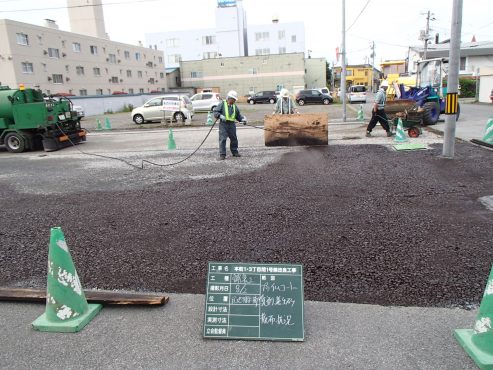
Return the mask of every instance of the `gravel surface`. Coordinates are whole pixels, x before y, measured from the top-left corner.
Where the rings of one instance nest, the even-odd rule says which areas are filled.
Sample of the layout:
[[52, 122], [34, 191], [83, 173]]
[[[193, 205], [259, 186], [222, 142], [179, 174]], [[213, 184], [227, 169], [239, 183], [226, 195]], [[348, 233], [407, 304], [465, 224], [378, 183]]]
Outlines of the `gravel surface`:
[[[493, 257], [493, 214], [477, 200], [493, 193], [493, 152], [458, 142], [454, 161], [439, 157], [442, 147], [434, 146], [428, 151], [396, 152], [379, 145], [337, 145], [320, 148], [306, 148], [283, 155], [280, 160], [254, 171], [226, 177], [164, 182], [145, 187], [102, 192], [90, 187], [78, 193], [41, 194], [17, 192], [13, 182], [0, 178], [0, 195], [2, 212], [0, 216], [0, 286], [45, 286], [47, 246], [50, 226], [62, 226], [76, 266], [86, 288], [145, 290], [164, 292], [205, 293], [206, 261], [283, 262], [303, 264], [305, 273], [305, 299], [313, 300], [412, 306], [471, 307], [480, 302]], [[77, 178], [59, 182], [59, 187], [69, 187]], [[106, 169], [107, 177], [111, 177], [111, 169]]]

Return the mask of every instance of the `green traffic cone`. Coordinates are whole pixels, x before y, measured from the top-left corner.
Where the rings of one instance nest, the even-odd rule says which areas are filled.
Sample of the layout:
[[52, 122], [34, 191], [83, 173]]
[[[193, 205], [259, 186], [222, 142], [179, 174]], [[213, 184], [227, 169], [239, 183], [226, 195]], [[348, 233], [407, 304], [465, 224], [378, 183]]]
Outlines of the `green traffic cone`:
[[105, 128], [106, 130], [110, 130], [112, 129], [110, 121], [108, 117], [106, 117], [105, 120]]
[[401, 143], [407, 142], [408, 140], [408, 139], [403, 128], [403, 126], [401, 118], [398, 118], [398, 122], [394, 139], [394, 142]]
[[212, 125], [213, 123], [212, 117], [212, 113], [210, 112], [208, 112], [207, 121], [206, 120], [206, 125]]
[[176, 149], [176, 144], [174, 138], [172, 129], [170, 127], [169, 131], [168, 142], [168, 150], [172, 150]]
[[97, 126], [96, 130], [101, 130], [103, 129], [102, 126], [100, 119], [97, 119]]
[[98, 314], [102, 307], [100, 304], [88, 304], [64, 237], [64, 235], [60, 227], [53, 227], [51, 231], [48, 260], [47, 290], [46, 307], [45, 313], [36, 319], [32, 324], [34, 329], [41, 331], [56, 332], [78, 332], [94, 318]]
[[475, 324], [473, 329], [458, 329], [454, 331], [454, 336], [464, 349], [475, 362], [480, 369], [493, 369], [493, 269], [492, 267], [476, 320]]
[[364, 117], [363, 108], [361, 104], [360, 105], [357, 115], [358, 113], [357, 118], [357, 120], [362, 121], [364, 121]]
[[493, 118], [490, 118], [487, 123], [486, 126], [485, 133], [482, 140], [483, 141], [489, 144], [493, 144]]

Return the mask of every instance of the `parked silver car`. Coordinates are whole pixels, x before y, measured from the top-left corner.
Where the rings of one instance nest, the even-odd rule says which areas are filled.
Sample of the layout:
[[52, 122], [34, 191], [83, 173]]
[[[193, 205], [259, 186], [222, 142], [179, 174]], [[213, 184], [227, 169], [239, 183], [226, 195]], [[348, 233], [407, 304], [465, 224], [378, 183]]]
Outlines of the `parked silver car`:
[[204, 92], [193, 95], [190, 99], [194, 109], [194, 111], [212, 111], [217, 105], [221, 103], [221, 98], [219, 93], [209, 92]]
[[173, 121], [180, 121], [185, 122], [187, 118], [193, 119], [194, 109], [189, 97], [181, 94], [171, 94], [169, 95], [165, 95], [154, 97], [146, 102], [143, 106], [139, 107], [133, 109], [131, 115], [133, 121], [137, 124], [141, 124], [147, 122], [163, 120], [164, 116], [164, 112], [162, 108], [163, 104], [163, 100], [169, 100], [180, 101], [180, 109], [174, 112], [166, 112], [166, 115], [172, 117]]

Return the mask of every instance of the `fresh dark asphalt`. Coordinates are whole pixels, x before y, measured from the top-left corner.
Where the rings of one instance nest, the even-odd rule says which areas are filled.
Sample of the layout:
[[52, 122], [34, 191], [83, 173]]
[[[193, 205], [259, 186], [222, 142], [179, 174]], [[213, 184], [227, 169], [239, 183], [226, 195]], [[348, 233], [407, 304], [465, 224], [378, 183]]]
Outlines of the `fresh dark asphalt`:
[[[185, 293], [205, 293], [206, 261], [283, 262], [303, 264], [305, 275], [305, 300], [414, 306], [465, 307], [478, 306], [493, 258], [493, 213], [485, 208], [477, 199], [493, 193], [493, 152], [464, 143], [457, 143], [455, 160], [441, 158], [439, 146], [427, 151], [399, 152], [377, 145], [332, 146], [320, 148], [307, 148], [283, 156], [281, 160], [253, 172], [214, 179], [169, 182], [127, 191], [100, 192], [89, 189], [84, 193], [50, 195], [17, 193], [13, 183], [1, 187], [0, 242], [0, 286], [45, 286], [48, 231], [51, 226], [62, 226], [75, 263], [86, 288], [114, 289]], [[58, 183], [60, 187], [69, 186], [72, 179]]]

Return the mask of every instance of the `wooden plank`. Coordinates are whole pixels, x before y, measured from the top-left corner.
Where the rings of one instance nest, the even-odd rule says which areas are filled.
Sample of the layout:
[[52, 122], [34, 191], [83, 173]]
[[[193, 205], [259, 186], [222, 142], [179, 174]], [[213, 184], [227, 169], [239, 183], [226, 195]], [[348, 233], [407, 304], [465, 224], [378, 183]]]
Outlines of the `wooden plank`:
[[[128, 292], [111, 291], [99, 290], [84, 290], [85, 296], [90, 303], [99, 303], [113, 305], [164, 305], [169, 301], [169, 297], [163, 295], [155, 294]], [[46, 289], [27, 288], [8, 288], [0, 287], [0, 301], [17, 301], [40, 302], [44, 302], [46, 299]]]
[[328, 145], [328, 113], [312, 113], [308, 114], [278, 115], [266, 115], [264, 118], [264, 138], [266, 146], [285, 146], [308, 145]]

